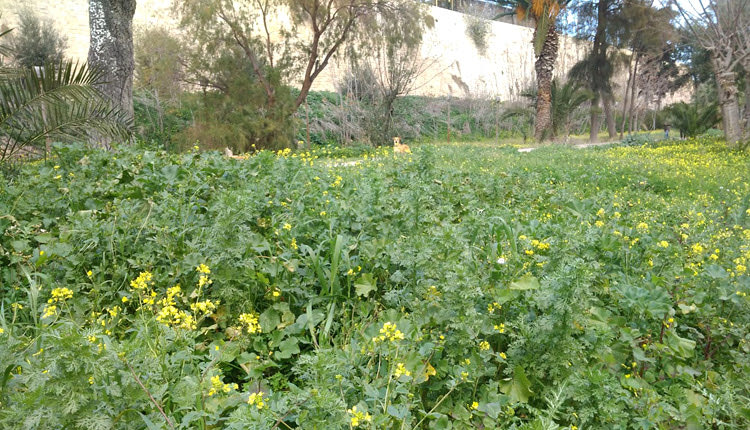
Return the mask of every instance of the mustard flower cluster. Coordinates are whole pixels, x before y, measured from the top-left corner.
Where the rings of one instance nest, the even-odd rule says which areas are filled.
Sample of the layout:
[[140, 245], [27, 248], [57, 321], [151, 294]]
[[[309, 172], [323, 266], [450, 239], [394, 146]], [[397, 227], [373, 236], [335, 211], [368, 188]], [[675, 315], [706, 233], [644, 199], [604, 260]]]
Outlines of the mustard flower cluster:
[[204, 301], [199, 301], [190, 305], [191, 310], [197, 315], [204, 317], [209, 315], [213, 313], [216, 309], [216, 308], [220, 303], [220, 301], [213, 302], [208, 299]]
[[266, 403], [269, 399], [263, 397], [264, 391], [258, 391], [260, 392], [250, 394], [247, 403], [252, 406], [253, 404], [259, 410], [264, 408]]
[[373, 343], [382, 342], [386, 340], [393, 342], [404, 339], [404, 335], [397, 327], [395, 323], [390, 322], [386, 322], [383, 326], [379, 331], [380, 335], [373, 338]]
[[222, 381], [221, 375], [216, 375], [211, 378], [211, 387], [208, 393], [208, 396], [213, 396], [217, 394], [222, 392], [226, 394], [232, 391], [238, 389], [238, 384], [234, 383], [226, 384]]
[[146, 271], [147, 272], [141, 272], [136, 279], [131, 281], [130, 285], [133, 289], [138, 290], [143, 290], [149, 287], [149, 285], [153, 285], [153, 280], [152, 282], [153, 277], [150, 272]]
[[394, 372], [394, 376], [395, 378], [399, 378], [402, 376], [411, 376], [411, 371], [407, 370], [404, 364], [405, 363], [397, 363], [396, 368]]
[[43, 310], [42, 318], [46, 318], [57, 315], [57, 308], [56, 303], [63, 303], [67, 300], [73, 298], [73, 292], [67, 288], [64, 287], [60, 288], [56, 288], [52, 290], [51, 295], [47, 302]]
[[357, 427], [363, 422], [370, 422], [372, 418], [370, 414], [365, 411], [359, 411], [357, 406], [352, 406], [352, 408], [347, 410], [347, 413], [350, 414], [350, 422], [352, 427]]
[[259, 315], [252, 313], [244, 313], [239, 316], [239, 321], [242, 328], [246, 329], [249, 334], [255, 334], [262, 333], [261, 327], [259, 323]]
[[73, 292], [67, 288], [64, 287], [60, 288], [56, 288], [51, 291], [51, 297], [48, 301], [49, 304], [57, 303], [59, 302], [63, 302], [73, 297]]

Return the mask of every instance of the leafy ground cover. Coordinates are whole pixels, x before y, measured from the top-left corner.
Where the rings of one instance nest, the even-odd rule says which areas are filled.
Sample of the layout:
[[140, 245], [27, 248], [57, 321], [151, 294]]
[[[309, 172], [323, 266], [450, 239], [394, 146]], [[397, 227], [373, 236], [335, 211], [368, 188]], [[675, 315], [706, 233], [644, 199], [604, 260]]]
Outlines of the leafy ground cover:
[[244, 160], [227, 159], [215, 152], [175, 154], [132, 148], [109, 152], [63, 147], [49, 164], [28, 165], [0, 191], [0, 428], [239, 428], [516, 429], [747, 428], [750, 423], [749, 307], [750, 213], [749, 157], [706, 138], [684, 142], [578, 150], [548, 146], [524, 155], [514, 148], [464, 144], [419, 147], [410, 155], [395, 157], [386, 150], [363, 154], [361, 163], [344, 167], [313, 153], [259, 153]]

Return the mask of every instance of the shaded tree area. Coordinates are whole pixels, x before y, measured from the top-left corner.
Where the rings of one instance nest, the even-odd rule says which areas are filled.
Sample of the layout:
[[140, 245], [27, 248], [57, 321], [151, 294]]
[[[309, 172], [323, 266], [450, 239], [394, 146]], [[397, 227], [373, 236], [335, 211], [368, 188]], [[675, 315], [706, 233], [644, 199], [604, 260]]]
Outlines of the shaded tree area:
[[750, 116], [747, 112], [747, 104], [750, 99], [745, 88], [746, 103], [744, 119], [740, 108], [740, 90], [744, 75], [750, 74], [750, 3], [745, 0], [701, 0], [691, 7], [674, 2], [675, 7], [683, 19], [683, 27], [696, 40], [697, 44], [708, 56], [715, 81], [726, 141], [731, 146], [740, 146], [742, 140], [747, 138], [744, 131], [748, 126], [742, 122], [750, 121]]
[[535, 58], [535, 67], [537, 87], [535, 125], [534, 137], [540, 141], [550, 137], [552, 122], [552, 109], [551, 105], [552, 79], [559, 47], [559, 34], [557, 21], [561, 11], [569, 4], [571, 0], [498, 0], [498, 3], [515, 11], [520, 20], [531, 18], [534, 23], [533, 43]]
[[295, 129], [295, 113], [304, 103], [315, 81], [332, 60], [343, 53], [370, 53], [381, 41], [379, 30], [384, 25], [403, 30], [400, 42], [419, 36], [426, 18], [425, 10], [417, 3], [406, 0], [303, 0], [291, 2], [279, 0], [236, 1], [232, 0], [190, 0], [179, 3], [182, 29], [189, 38], [186, 42], [190, 49], [185, 57], [186, 79], [203, 90], [205, 107], [192, 130], [195, 139], [212, 141], [219, 145], [242, 151], [263, 147], [276, 148], [290, 146]]
[[600, 103], [604, 110], [609, 138], [616, 137], [616, 130], [614, 110], [614, 99], [612, 79], [615, 70], [622, 60], [622, 56], [617, 51], [609, 49], [615, 44], [614, 38], [616, 17], [622, 12], [623, 4], [622, 0], [600, 0], [596, 2], [576, 2], [573, 9], [577, 17], [576, 24], [576, 36], [590, 40], [593, 33], [592, 48], [586, 57], [575, 65], [569, 73], [570, 77], [586, 86], [592, 93], [590, 117], [590, 142], [597, 142], [601, 121], [601, 112]]

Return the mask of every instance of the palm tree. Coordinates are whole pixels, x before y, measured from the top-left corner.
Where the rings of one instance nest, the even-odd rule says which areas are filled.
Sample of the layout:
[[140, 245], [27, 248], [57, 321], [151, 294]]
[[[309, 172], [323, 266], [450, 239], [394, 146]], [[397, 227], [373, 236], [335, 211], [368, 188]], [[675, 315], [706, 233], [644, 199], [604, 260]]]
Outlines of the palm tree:
[[[112, 105], [93, 85], [101, 81], [103, 74], [82, 64], [64, 61], [35, 68], [14, 68], [0, 65], [0, 163], [14, 158], [21, 152], [40, 149], [50, 140], [66, 141], [77, 139], [85, 142], [93, 134], [100, 136], [106, 135], [125, 140], [129, 138], [133, 122], [120, 110]], [[0, 46], [0, 55], [7, 56], [11, 53], [6, 46]], [[0, 33], [0, 38], [9, 32]]]
[[552, 77], [559, 46], [559, 34], [556, 27], [558, 14], [569, 4], [571, 0], [496, 0], [503, 6], [513, 9], [520, 20], [530, 17], [535, 23], [533, 43], [536, 60], [535, 65], [537, 87], [535, 127], [535, 138], [540, 141], [549, 136], [552, 124], [551, 95]]
[[680, 131], [681, 137], [694, 137], [705, 132], [710, 128], [717, 124], [719, 120], [718, 103], [713, 103], [701, 106], [697, 103], [689, 104], [682, 102], [670, 106], [667, 110], [674, 126]]
[[580, 83], [569, 81], [561, 85], [554, 79], [551, 85], [552, 117], [552, 129], [553, 137], [558, 137], [562, 132], [566, 138], [570, 134], [571, 114], [584, 103], [593, 99], [594, 94], [590, 91], [581, 87]]
[[[562, 84], [556, 79], [551, 82], [550, 89], [550, 112], [551, 122], [549, 130], [546, 137], [556, 138], [562, 135], [566, 137], [570, 135], [571, 116], [582, 104], [593, 99], [593, 94], [590, 90], [583, 88], [580, 83], [572, 81], [568, 81]], [[528, 108], [517, 108], [506, 111], [505, 117], [530, 117], [531, 113]], [[538, 91], [534, 89], [528, 89], [520, 94], [536, 105]]]

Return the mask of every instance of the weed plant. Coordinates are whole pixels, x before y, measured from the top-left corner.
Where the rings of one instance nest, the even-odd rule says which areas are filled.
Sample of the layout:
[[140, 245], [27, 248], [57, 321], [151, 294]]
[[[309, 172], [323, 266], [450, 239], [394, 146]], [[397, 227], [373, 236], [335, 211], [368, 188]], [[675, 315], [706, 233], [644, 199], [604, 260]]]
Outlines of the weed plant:
[[384, 149], [365, 154], [352, 166], [310, 152], [262, 151], [243, 160], [227, 159], [217, 152], [166, 153], [135, 146], [110, 152], [60, 146], [50, 163], [29, 164], [0, 190], [0, 428], [468, 429], [624, 429], [747, 428], [750, 424], [749, 265], [750, 255], [750, 158], [709, 138], [681, 142], [578, 150], [550, 146], [528, 153], [467, 144], [413, 147], [412, 155], [396, 156]]

